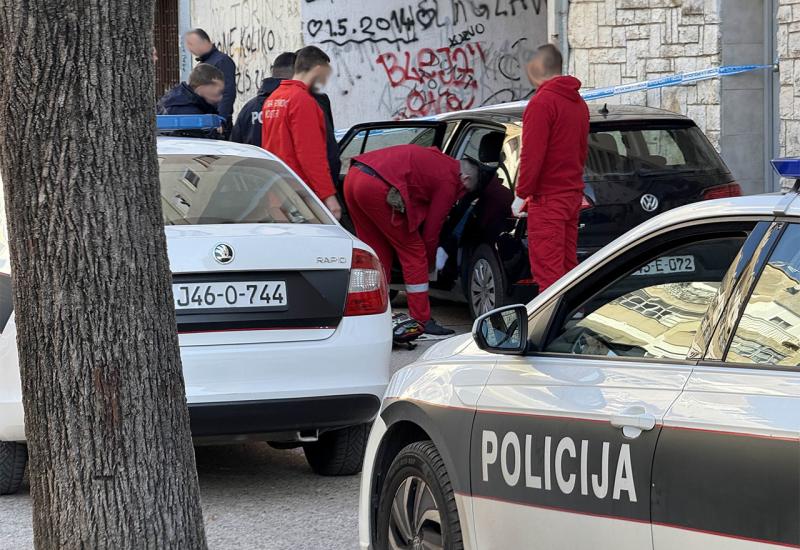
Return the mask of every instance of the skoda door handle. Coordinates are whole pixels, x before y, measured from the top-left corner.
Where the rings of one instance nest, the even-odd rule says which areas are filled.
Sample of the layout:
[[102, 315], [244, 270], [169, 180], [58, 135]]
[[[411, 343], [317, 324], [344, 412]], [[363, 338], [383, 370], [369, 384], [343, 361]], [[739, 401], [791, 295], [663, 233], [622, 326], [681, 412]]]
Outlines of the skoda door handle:
[[627, 439], [634, 439], [640, 436], [642, 432], [652, 430], [656, 424], [656, 419], [654, 415], [647, 413], [644, 407], [640, 406], [634, 406], [626, 409], [620, 414], [612, 416], [611, 421], [611, 425], [622, 430], [623, 436]]

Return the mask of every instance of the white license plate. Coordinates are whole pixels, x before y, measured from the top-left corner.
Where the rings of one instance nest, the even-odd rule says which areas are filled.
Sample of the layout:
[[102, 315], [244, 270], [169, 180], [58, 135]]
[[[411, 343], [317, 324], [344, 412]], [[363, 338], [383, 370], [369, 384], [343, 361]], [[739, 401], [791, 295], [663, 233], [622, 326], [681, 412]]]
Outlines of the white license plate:
[[644, 266], [639, 270], [633, 273], [634, 276], [656, 275], [663, 274], [695, 272], [695, 260], [693, 255], [685, 255], [683, 256], [667, 256], [661, 257]]
[[285, 281], [248, 281], [244, 282], [220, 282], [186, 283], [173, 284], [173, 292], [176, 310], [224, 309], [233, 308], [282, 308], [288, 305]]

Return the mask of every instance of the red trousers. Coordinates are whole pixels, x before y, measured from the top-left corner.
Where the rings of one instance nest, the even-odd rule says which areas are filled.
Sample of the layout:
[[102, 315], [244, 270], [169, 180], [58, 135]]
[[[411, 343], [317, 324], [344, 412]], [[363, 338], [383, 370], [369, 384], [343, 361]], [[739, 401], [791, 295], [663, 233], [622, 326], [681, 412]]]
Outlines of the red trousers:
[[531, 197], [528, 206], [528, 240], [531, 269], [534, 280], [538, 285], [540, 293], [577, 265], [577, 245], [579, 216], [583, 193], [565, 193], [553, 195], [543, 195]]
[[431, 318], [428, 291], [428, 264], [426, 248], [419, 231], [409, 231], [406, 215], [394, 210], [385, 202], [390, 186], [380, 179], [361, 172], [356, 166], [349, 170], [345, 180], [344, 193], [347, 207], [358, 237], [375, 251], [386, 273], [387, 281], [391, 281], [391, 271], [395, 255], [400, 262], [404, 278], [410, 316], [423, 324]]

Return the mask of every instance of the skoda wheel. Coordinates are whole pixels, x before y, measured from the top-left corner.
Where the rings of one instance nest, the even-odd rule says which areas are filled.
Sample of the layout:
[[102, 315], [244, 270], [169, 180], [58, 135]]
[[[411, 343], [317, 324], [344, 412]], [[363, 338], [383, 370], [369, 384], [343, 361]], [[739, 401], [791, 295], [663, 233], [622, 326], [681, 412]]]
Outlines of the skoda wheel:
[[370, 426], [370, 424], [362, 424], [323, 433], [316, 442], [302, 444], [307, 461], [315, 473], [325, 476], [342, 476], [358, 474], [362, 468]]
[[14, 494], [18, 491], [23, 481], [24, 472], [27, 460], [27, 449], [25, 444], [13, 442], [0, 442], [0, 495]]
[[493, 250], [487, 245], [480, 245], [471, 256], [467, 285], [467, 298], [473, 319], [505, 304], [505, 284], [500, 267]]
[[382, 489], [378, 506], [377, 539], [377, 548], [398, 550], [464, 550], [454, 493], [441, 456], [431, 441], [423, 441], [411, 444], [402, 449], [392, 463]]

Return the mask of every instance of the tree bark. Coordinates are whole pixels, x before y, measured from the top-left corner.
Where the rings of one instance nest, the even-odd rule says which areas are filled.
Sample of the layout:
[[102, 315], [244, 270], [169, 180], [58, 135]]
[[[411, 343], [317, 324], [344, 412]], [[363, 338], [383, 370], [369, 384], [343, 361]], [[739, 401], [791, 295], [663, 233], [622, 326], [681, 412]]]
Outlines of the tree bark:
[[37, 548], [192, 549], [206, 546], [171, 291], [171, 282], [161, 210], [155, 137], [154, 70], [152, 59], [153, 0], [0, 0], [0, 170], [5, 187], [33, 506], [34, 537]]

